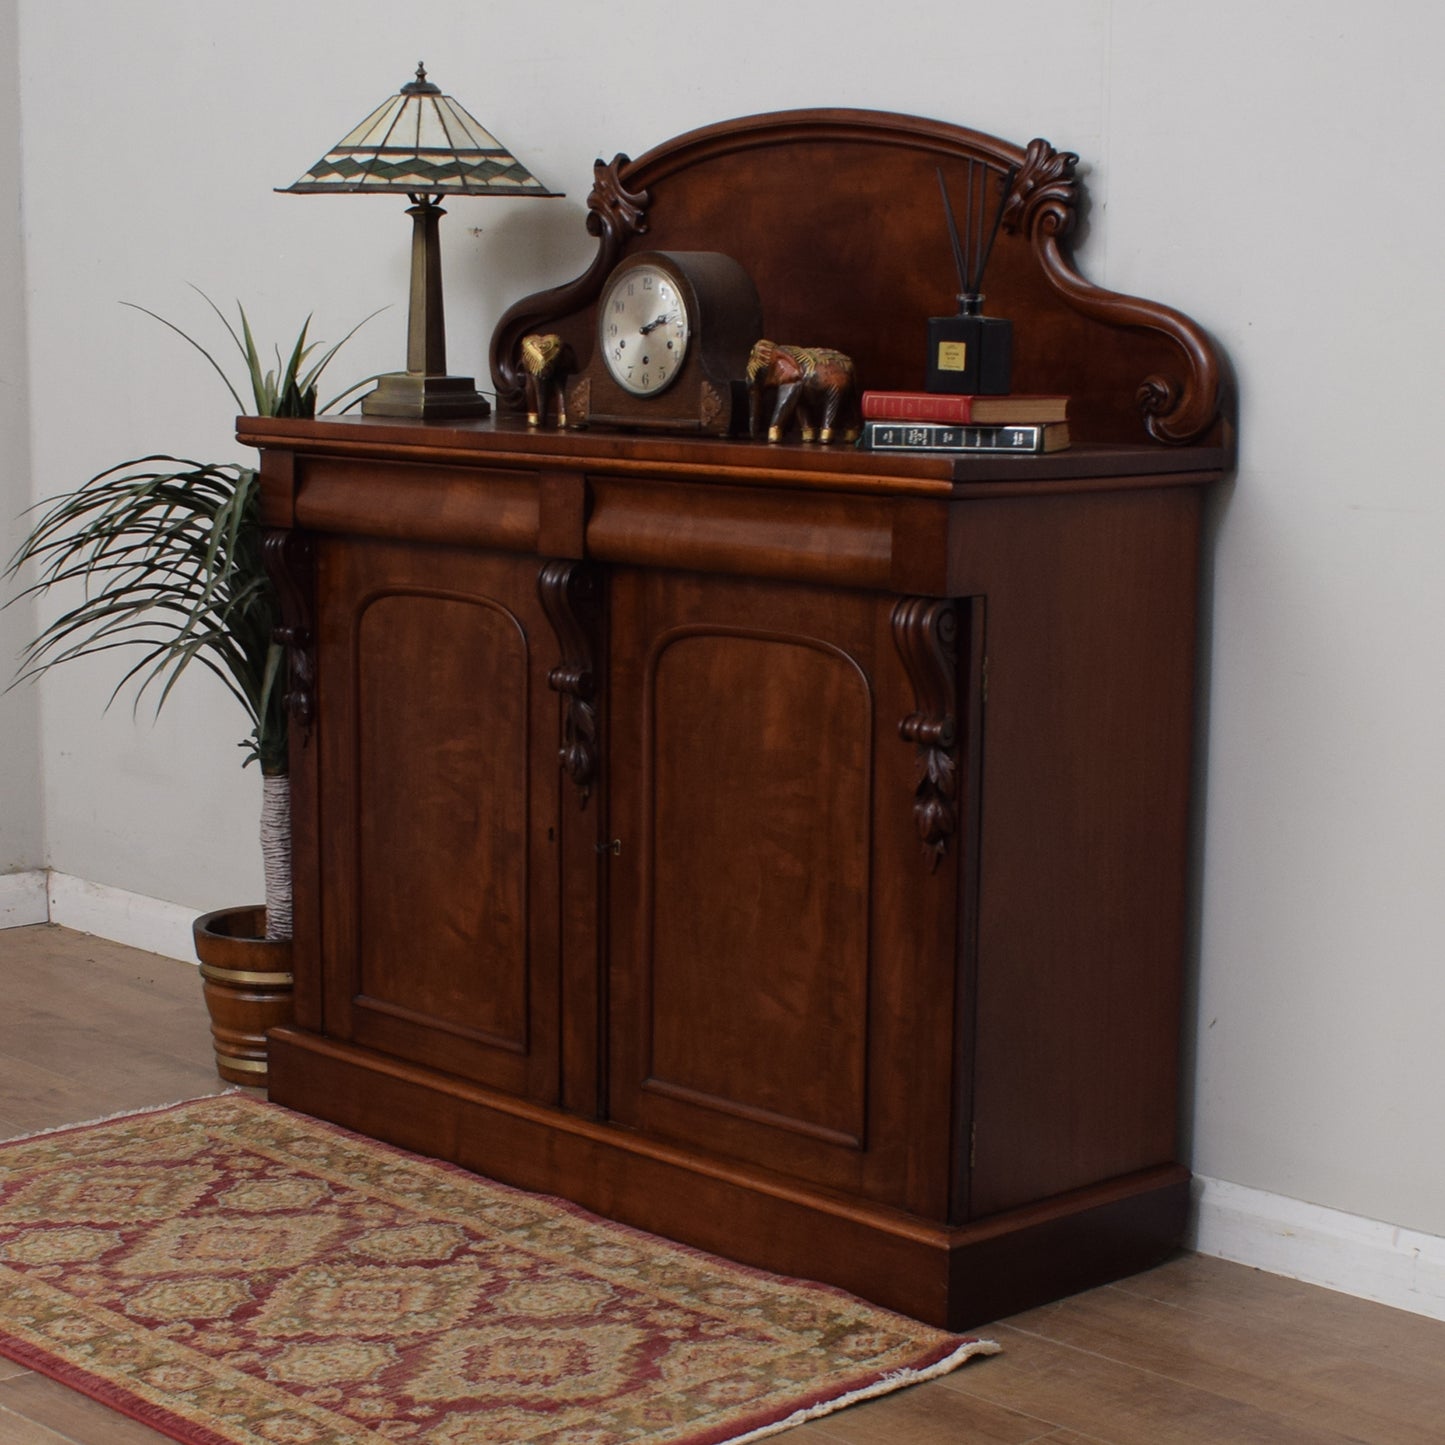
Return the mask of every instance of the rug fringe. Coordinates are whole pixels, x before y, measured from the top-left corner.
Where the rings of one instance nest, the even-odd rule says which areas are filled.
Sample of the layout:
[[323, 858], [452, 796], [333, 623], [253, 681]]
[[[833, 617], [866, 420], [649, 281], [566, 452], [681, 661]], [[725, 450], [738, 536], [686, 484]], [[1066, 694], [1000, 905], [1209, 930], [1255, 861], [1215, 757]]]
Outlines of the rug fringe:
[[745, 1445], [831, 1414], [857, 1403], [881, 1396], [903, 1387], [921, 1383], [945, 1375], [975, 1356], [995, 1355], [1002, 1352], [1002, 1346], [991, 1340], [969, 1339], [942, 1359], [927, 1367], [893, 1371], [873, 1383], [812, 1406], [802, 1408], [784, 1419], [718, 1443], [721, 1445]]
[[132, 1118], [138, 1118], [164, 1112], [212, 1098], [223, 1098], [246, 1091], [238, 1087], [230, 1087], [215, 1094], [190, 1097], [156, 1105], [118, 1111], [112, 1114], [87, 1120], [67, 1123], [23, 1134], [0, 1139], [0, 1146], [21, 1143], [71, 1131]]

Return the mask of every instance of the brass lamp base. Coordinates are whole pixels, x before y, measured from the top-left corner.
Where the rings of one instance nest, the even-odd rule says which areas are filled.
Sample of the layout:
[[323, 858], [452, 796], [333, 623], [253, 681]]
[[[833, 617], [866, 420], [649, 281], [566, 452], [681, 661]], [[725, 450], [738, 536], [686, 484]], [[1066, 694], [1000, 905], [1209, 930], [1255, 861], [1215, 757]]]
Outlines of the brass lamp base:
[[486, 417], [491, 413], [490, 402], [475, 389], [473, 378], [410, 372], [383, 374], [374, 390], [362, 399], [360, 409], [364, 415], [404, 417], [423, 420]]

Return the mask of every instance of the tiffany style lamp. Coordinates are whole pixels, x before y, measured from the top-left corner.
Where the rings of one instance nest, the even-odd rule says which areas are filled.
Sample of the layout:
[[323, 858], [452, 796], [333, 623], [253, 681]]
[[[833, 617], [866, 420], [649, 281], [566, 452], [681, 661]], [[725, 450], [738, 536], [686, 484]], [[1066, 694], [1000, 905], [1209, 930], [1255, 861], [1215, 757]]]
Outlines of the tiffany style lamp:
[[380, 105], [293, 184], [280, 190], [290, 193], [382, 192], [408, 194], [413, 222], [407, 371], [383, 376], [361, 403], [363, 414], [430, 419], [486, 416], [491, 408], [469, 377], [447, 375], [439, 241], [440, 197], [450, 195], [555, 197], [561, 193], [551, 192], [461, 106], [429, 80], [421, 64], [414, 79]]

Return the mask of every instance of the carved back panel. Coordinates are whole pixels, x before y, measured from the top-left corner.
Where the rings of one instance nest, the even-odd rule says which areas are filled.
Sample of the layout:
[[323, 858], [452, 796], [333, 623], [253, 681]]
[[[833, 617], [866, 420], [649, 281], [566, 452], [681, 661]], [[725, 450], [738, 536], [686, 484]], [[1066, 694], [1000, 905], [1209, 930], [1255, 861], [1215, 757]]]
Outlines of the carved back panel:
[[958, 283], [935, 172], [941, 171], [954, 199], [962, 197], [970, 160], [991, 170], [990, 207], [1011, 167], [1015, 172], [985, 280], [986, 311], [1015, 323], [1014, 391], [1067, 393], [1073, 398], [1070, 417], [1076, 442], [1221, 443], [1226, 437], [1227, 388], [1221, 358], [1201, 327], [1171, 307], [1095, 288], [1076, 272], [1067, 246], [1081, 199], [1075, 157], [1037, 139], [1022, 147], [943, 122], [857, 110], [807, 110], [748, 117], [687, 133], [633, 160], [597, 161], [587, 224], [600, 243], [594, 263], [575, 282], [518, 301], [502, 318], [492, 340], [492, 374], [504, 403], [520, 404], [519, 343], [527, 331], [554, 330], [570, 340], [583, 362], [591, 353], [595, 299], [609, 271], [630, 251], [644, 249], [712, 249], [732, 254], [749, 269], [762, 299], [765, 333], [778, 342], [835, 346], [853, 356], [863, 388], [922, 389], [926, 319], [953, 312]]

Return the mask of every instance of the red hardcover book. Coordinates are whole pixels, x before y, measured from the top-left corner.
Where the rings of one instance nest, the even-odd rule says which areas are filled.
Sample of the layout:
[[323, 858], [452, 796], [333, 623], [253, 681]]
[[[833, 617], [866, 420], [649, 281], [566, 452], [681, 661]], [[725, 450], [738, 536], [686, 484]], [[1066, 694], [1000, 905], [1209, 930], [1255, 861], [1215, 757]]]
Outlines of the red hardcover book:
[[963, 395], [923, 392], [870, 390], [862, 392], [861, 403], [863, 419], [869, 420], [932, 422], [953, 425], [1036, 425], [1066, 421], [1068, 397], [1061, 395], [1031, 394]]

